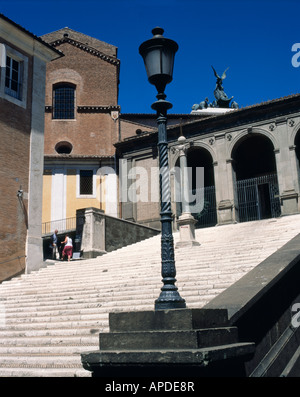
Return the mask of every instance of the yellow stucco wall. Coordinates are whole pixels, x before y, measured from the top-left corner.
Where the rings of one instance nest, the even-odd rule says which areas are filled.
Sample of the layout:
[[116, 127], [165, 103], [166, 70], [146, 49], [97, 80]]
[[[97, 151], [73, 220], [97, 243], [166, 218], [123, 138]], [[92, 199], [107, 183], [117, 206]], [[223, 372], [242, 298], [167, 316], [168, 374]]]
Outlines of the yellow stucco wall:
[[76, 170], [68, 170], [67, 175], [66, 199], [66, 218], [76, 217], [76, 210], [78, 209], [91, 207], [100, 208], [100, 178], [97, 174], [96, 179], [96, 198], [76, 198]]
[[[76, 216], [76, 210], [79, 209], [91, 207], [95, 207], [101, 209], [105, 211], [105, 205], [104, 201], [105, 193], [105, 178], [106, 177], [102, 176], [100, 181], [100, 176], [96, 175], [96, 198], [78, 198], [76, 195], [76, 170], [69, 169], [67, 170], [66, 185], [66, 218], [71, 218]], [[45, 173], [43, 177], [43, 202], [42, 223], [49, 222], [51, 221], [51, 212], [52, 190], [52, 172], [49, 171], [49, 173]], [[99, 187], [101, 182], [101, 188]]]

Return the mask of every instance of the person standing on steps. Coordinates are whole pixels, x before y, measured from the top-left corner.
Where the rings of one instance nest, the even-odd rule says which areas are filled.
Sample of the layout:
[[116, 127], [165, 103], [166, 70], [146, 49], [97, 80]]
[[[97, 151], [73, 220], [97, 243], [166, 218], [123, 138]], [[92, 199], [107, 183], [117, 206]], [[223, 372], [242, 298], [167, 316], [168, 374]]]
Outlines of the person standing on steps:
[[56, 229], [51, 237], [52, 243], [51, 247], [52, 249], [52, 259], [57, 260], [55, 259], [59, 259], [58, 244], [58, 240], [57, 233], [58, 235], [58, 230]]
[[69, 262], [72, 256], [73, 250], [73, 248], [72, 239], [70, 238], [68, 234], [67, 233], [64, 241], [63, 244], [65, 244], [64, 248], [62, 252], [62, 260], [64, 260], [64, 258], [67, 254], [68, 257], [68, 260]]

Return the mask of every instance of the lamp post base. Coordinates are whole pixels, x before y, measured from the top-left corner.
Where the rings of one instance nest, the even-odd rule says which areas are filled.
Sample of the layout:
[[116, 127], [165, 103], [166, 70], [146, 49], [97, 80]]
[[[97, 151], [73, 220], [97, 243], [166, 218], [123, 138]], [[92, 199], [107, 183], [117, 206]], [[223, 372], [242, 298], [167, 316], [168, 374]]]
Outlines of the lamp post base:
[[174, 291], [173, 293], [169, 295], [164, 292], [162, 292], [160, 296], [155, 302], [155, 311], [159, 310], [178, 309], [182, 309], [186, 308], [186, 304], [184, 299], [182, 298], [181, 297], [177, 291]]

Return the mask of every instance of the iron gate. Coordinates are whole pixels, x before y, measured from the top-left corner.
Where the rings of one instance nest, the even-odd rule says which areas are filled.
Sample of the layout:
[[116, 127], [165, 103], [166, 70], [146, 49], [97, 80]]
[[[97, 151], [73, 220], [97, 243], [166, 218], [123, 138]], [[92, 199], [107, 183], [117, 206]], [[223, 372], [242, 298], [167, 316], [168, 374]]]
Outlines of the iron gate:
[[[215, 186], [206, 187], [197, 189], [197, 196], [201, 198], [202, 206], [202, 210], [199, 212], [191, 212], [197, 222], [195, 225], [195, 228], [201, 228], [213, 226], [217, 224], [216, 198], [215, 193]], [[182, 207], [180, 201], [177, 205], [177, 218], [182, 212]], [[196, 190], [193, 189], [191, 192], [193, 196], [196, 194]]]
[[201, 211], [195, 212], [191, 212], [197, 222], [195, 225], [195, 228], [201, 228], [213, 226], [217, 224], [216, 198], [215, 193], [215, 186], [207, 186], [209, 187], [199, 188], [196, 190], [192, 190], [192, 194], [197, 196], [202, 205], [201, 206]]
[[206, 227], [215, 226], [217, 223], [216, 199], [215, 192], [215, 186], [208, 186], [210, 187], [201, 188], [203, 189], [202, 196], [204, 201], [203, 204], [203, 208], [201, 212], [192, 214], [197, 221], [196, 225], [195, 223], [195, 228], [202, 228]]
[[272, 218], [280, 216], [281, 212], [278, 183], [276, 173], [255, 178], [242, 180], [236, 182], [236, 188], [238, 203], [239, 221], [242, 222]]

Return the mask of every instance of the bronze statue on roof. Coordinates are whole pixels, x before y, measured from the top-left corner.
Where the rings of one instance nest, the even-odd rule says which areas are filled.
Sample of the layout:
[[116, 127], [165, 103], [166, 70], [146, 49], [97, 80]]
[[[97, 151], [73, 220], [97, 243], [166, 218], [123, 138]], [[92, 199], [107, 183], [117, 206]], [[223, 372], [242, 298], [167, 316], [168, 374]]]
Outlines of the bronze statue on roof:
[[229, 68], [226, 69], [223, 73], [221, 77], [220, 77], [216, 71], [212, 65], [212, 67], [213, 71], [216, 78], [216, 86], [214, 91], [214, 95], [215, 99], [210, 105], [208, 102], [208, 98], [198, 104], [193, 105], [192, 109], [195, 110], [201, 109], [205, 109], [209, 107], [218, 108], [229, 108], [229, 107], [237, 109], [239, 107], [237, 103], [233, 101], [230, 106], [230, 103], [233, 98], [233, 95], [230, 99], [224, 91], [223, 84], [222, 86], [223, 81], [226, 77], [226, 73]]
[[222, 77], [219, 76], [216, 71], [212, 66], [215, 76], [217, 80], [216, 83], [216, 87], [214, 91], [214, 95], [216, 99], [218, 107], [225, 108], [229, 108], [229, 104], [233, 97], [229, 98], [225, 92], [222, 84], [224, 79], [226, 78], [226, 71], [230, 68], [228, 68], [223, 72]]

